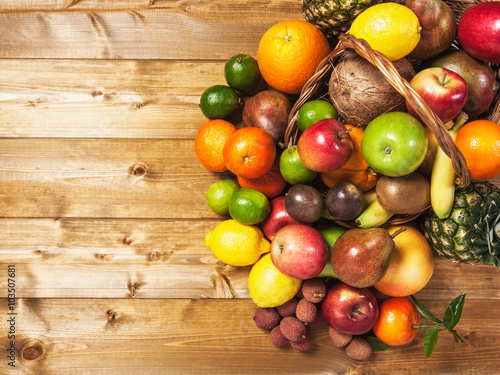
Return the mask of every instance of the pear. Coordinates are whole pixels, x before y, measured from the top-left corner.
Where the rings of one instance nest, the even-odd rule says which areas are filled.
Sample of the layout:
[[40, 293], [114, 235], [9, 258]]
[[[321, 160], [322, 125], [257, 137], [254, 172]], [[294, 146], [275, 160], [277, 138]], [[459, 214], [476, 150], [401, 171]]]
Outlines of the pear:
[[441, 0], [407, 0], [405, 6], [412, 10], [419, 20], [421, 28], [420, 34], [421, 36], [418, 44], [408, 56], [415, 59], [424, 60], [436, 56], [450, 47], [455, 39], [457, 31], [457, 24], [454, 12], [448, 5]]
[[332, 249], [331, 259], [333, 271], [338, 279], [351, 286], [359, 288], [364, 288], [372, 286], [382, 278], [387, 270], [393, 253], [395, 248], [394, 237], [407, 228], [403, 227], [391, 236], [387, 230], [383, 228], [374, 228], [364, 229], [356, 228], [347, 230], [335, 243]]

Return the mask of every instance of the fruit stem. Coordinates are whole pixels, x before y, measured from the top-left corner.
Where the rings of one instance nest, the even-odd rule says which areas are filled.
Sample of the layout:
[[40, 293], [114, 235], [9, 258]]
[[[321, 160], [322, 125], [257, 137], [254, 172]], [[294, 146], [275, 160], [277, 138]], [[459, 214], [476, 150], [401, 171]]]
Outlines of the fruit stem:
[[466, 123], [468, 119], [468, 115], [464, 112], [460, 112], [453, 126], [449, 129], [449, 133], [453, 136], [457, 136], [456, 135], [462, 126]]
[[359, 315], [364, 318], [365, 316], [366, 318], [365, 314], [362, 313], [358, 308], [354, 308], [352, 311], [353, 314]]
[[405, 231], [406, 231], [407, 228], [406, 227], [402, 227], [396, 231], [391, 235], [390, 234], [391, 239], [393, 239], [399, 234]]

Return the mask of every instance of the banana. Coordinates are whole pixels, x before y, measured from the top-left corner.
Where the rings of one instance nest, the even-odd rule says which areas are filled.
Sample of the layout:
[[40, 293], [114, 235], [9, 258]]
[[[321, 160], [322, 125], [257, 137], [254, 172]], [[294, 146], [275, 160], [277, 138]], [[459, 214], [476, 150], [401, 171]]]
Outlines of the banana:
[[[430, 185], [431, 204], [432, 208], [438, 217], [441, 219], [447, 218], [449, 216], [453, 206], [454, 199], [456, 174], [451, 160], [443, 151], [440, 147], [438, 147], [436, 153], [432, 169]], [[458, 132], [462, 126], [466, 123], [468, 117], [465, 113], [461, 113], [449, 131], [451, 138], [455, 140]]]
[[356, 218], [355, 222], [358, 227], [364, 229], [370, 228], [377, 227], [381, 225], [390, 219], [394, 214], [384, 209], [376, 199]]

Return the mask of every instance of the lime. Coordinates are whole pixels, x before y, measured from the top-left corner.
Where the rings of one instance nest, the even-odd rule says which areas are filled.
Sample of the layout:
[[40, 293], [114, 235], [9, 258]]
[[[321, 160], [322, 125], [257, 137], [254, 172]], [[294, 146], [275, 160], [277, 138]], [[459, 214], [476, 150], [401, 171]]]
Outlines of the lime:
[[207, 233], [205, 237], [205, 245], [210, 248], [217, 259], [229, 265], [238, 266], [245, 266], [253, 264], [258, 260], [261, 255], [270, 251], [270, 244], [260, 229], [255, 226], [244, 225], [234, 220], [230, 219], [219, 223], [214, 230]]
[[311, 170], [305, 167], [302, 163], [298, 154], [296, 145], [292, 145], [283, 152], [280, 157], [280, 171], [284, 179], [289, 183], [293, 185], [302, 184], [307, 184], [313, 181], [317, 177], [317, 172]]
[[320, 120], [327, 118], [338, 119], [338, 115], [337, 111], [331, 103], [327, 101], [318, 99], [309, 101], [303, 104], [300, 108], [297, 115], [297, 123], [300, 130], [303, 131], [308, 127], [314, 123]]
[[234, 192], [229, 202], [229, 213], [233, 219], [243, 224], [252, 225], [262, 222], [270, 212], [270, 204], [268, 198], [260, 191], [250, 188], [241, 188]]
[[200, 107], [203, 114], [210, 119], [224, 119], [237, 110], [241, 104], [241, 99], [236, 91], [229, 86], [221, 85], [214, 85], [205, 90], [200, 97]]
[[224, 70], [225, 78], [229, 86], [236, 90], [244, 92], [250, 91], [256, 87], [260, 81], [261, 76], [257, 61], [251, 56], [244, 54], [239, 54], [234, 56], [233, 56], [226, 62]]
[[[318, 230], [321, 234], [325, 241], [327, 245], [328, 251], [331, 254], [333, 246], [337, 240], [341, 235], [347, 231], [347, 229], [337, 225], [323, 225], [318, 228]], [[316, 276], [317, 278], [330, 277], [337, 278], [336, 274], [333, 271], [331, 260], [331, 257], [329, 257], [327, 263], [321, 273]]]
[[270, 253], [264, 255], [255, 263], [250, 271], [248, 279], [249, 291], [250, 296], [255, 303], [260, 307], [277, 307], [292, 299], [300, 289], [302, 284], [302, 280], [293, 278], [283, 274], [276, 268], [272, 262]]
[[421, 26], [418, 18], [411, 9], [401, 4], [388, 2], [374, 5], [363, 11], [359, 16], [355, 18], [351, 26], [349, 33], [359, 39], [364, 39], [370, 46], [373, 49], [380, 52], [392, 61], [400, 59], [407, 55], [415, 48], [419, 41], [421, 36]]
[[207, 191], [206, 198], [209, 206], [215, 213], [223, 215], [227, 214], [229, 211], [229, 201], [235, 191], [239, 189], [239, 186], [237, 182], [231, 179], [225, 179], [213, 183]]

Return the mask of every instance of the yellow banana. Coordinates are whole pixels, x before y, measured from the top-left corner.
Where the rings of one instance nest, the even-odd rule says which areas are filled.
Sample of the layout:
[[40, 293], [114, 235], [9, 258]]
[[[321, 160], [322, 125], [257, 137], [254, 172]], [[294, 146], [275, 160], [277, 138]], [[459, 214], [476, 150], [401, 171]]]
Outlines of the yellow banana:
[[[443, 151], [439, 146], [436, 152], [435, 159], [433, 164], [430, 184], [431, 206], [437, 216], [441, 219], [447, 218], [449, 216], [453, 206], [454, 199], [456, 174], [451, 160]], [[458, 117], [455, 123], [449, 131], [451, 138], [455, 141], [459, 129], [464, 125], [468, 118], [467, 114], [461, 113]]]
[[384, 209], [376, 199], [356, 218], [355, 222], [358, 227], [364, 229], [370, 228], [377, 227], [383, 224], [391, 218], [394, 214]]

